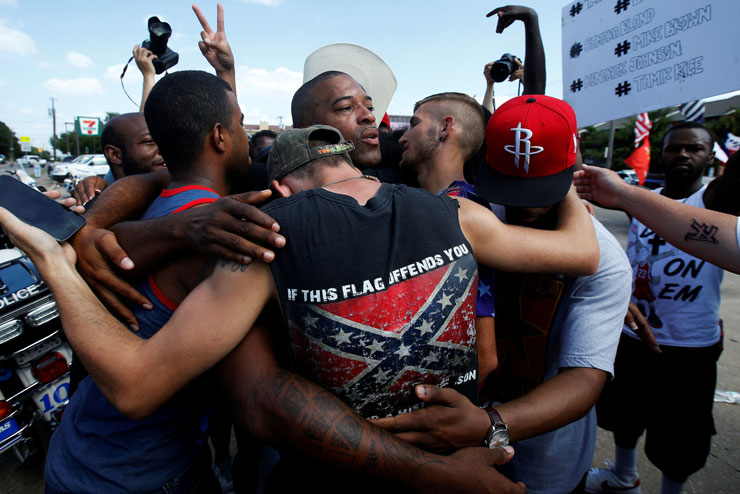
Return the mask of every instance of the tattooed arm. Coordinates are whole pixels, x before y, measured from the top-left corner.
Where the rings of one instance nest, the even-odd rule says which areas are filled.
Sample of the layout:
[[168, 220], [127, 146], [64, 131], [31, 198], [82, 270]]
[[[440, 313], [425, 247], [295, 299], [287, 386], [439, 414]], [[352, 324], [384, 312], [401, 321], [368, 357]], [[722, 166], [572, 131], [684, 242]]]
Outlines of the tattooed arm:
[[395, 438], [366, 421], [330, 392], [310, 381], [280, 368], [275, 360], [268, 330], [262, 326], [255, 326], [245, 339], [220, 365], [219, 376], [225, 393], [231, 402], [237, 424], [254, 435], [276, 446], [296, 450], [305, 456], [340, 469], [362, 472], [368, 475], [381, 477], [420, 492], [524, 492], [523, 486], [512, 483], [490, 466], [503, 463], [512, 457], [511, 449], [488, 450], [483, 448], [468, 448], [450, 456], [440, 456], [428, 453]]
[[[0, 207], [0, 224], [9, 234], [12, 242], [28, 254], [54, 295], [66, 335], [79, 357], [109, 401], [121, 412], [134, 419], [140, 419], [152, 413], [188, 382], [216, 364], [242, 340], [266, 303], [274, 296], [274, 281], [269, 267], [264, 262], [253, 262], [249, 266], [221, 260], [212, 275], [192, 291], [162, 329], [149, 339], [143, 340], [128, 330], [105, 309], [76, 271], [74, 251], [66, 244], [61, 246], [45, 232], [22, 222], [6, 210]], [[206, 331], [216, 327], [219, 331]]]
[[582, 198], [604, 206], [620, 208], [636, 218], [670, 243], [683, 251], [735, 273], [740, 273], [740, 249], [738, 245], [738, 220], [736, 216], [715, 211], [693, 207], [641, 188], [628, 185], [611, 170], [584, 165], [583, 170], [576, 173], [574, 179], [579, 194]]

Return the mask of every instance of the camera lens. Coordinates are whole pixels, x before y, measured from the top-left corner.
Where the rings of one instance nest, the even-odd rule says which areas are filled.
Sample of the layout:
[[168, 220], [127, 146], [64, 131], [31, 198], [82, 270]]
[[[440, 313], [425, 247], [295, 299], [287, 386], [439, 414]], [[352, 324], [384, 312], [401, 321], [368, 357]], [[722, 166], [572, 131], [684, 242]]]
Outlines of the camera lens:
[[150, 49], [155, 55], [159, 56], [165, 53], [167, 49], [167, 42], [172, 32], [172, 30], [169, 24], [161, 21], [156, 17], [151, 17], [148, 22], [149, 28], [151, 46]]
[[502, 82], [508, 78], [512, 72], [512, 66], [510, 62], [503, 60], [497, 60], [493, 65], [491, 69], [491, 73], [492, 77], [495, 82]]

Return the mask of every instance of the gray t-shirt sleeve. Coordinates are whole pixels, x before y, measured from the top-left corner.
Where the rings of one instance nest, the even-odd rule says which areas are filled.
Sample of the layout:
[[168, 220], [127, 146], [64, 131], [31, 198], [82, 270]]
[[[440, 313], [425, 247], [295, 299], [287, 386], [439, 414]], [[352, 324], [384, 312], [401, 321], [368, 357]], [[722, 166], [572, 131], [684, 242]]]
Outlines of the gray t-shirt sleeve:
[[559, 354], [557, 358], [557, 366], [554, 370], [561, 368], [579, 367], [600, 369], [612, 374], [615, 355], [630, 297], [632, 284], [632, 270], [625, 254], [615, 238], [598, 221], [594, 220], [594, 225], [600, 250], [600, 259], [598, 271], [593, 275], [576, 279], [566, 304], [559, 340]]

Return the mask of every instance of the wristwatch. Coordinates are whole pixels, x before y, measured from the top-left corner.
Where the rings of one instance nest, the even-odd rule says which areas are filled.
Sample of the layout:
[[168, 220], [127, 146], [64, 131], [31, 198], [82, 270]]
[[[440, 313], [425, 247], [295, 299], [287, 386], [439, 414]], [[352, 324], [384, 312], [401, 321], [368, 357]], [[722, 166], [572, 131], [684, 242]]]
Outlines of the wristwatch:
[[489, 433], [484, 441], [484, 445], [491, 449], [495, 448], [504, 447], [509, 444], [510, 436], [509, 430], [507, 426], [503, 421], [500, 415], [496, 409], [486, 407], [485, 410], [488, 414], [491, 421], [491, 427]]

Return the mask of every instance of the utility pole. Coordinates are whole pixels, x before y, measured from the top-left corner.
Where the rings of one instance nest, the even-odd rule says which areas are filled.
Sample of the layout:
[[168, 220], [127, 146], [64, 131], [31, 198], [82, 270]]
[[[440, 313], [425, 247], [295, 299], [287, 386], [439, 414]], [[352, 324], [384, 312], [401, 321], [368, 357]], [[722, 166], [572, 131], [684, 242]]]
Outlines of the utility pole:
[[56, 161], [57, 156], [56, 153], [56, 113], [54, 103], [55, 99], [51, 97], [52, 108], [51, 106], [50, 113], [53, 121], [53, 125], [52, 144], [53, 148], [52, 161]]

